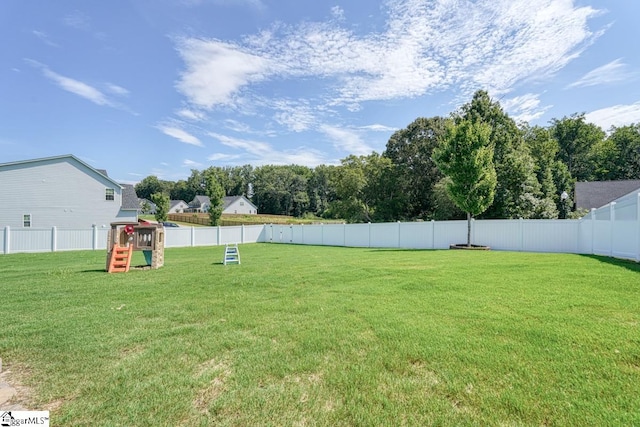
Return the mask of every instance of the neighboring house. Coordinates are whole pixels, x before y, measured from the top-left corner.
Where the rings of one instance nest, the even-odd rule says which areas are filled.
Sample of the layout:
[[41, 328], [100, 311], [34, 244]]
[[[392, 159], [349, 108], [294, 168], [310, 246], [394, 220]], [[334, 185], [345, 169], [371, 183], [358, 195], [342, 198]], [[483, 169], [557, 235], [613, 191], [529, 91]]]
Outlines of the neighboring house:
[[250, 201], [244, 196], [228, 196], [223, 198], [224, 207], [222, 214], [250, 214], [257, 215], [257, 207]]
[[147, 199], [143, 198], [139, 199], [138, 198], [139, 208], [139, 212], [143, 214], [151, 215], [155, 215], [157, 210], [157, 205], [151, 201]]
[[61, 228], [88, 228], [93, 225], [108, 227], [111, 222], [120, 221], [137, 221], [138, 202], [133, 186], [122, 185], [107, 176], [106, 171], [99, 171], [72, 155], [58, 156], [0, 164], [0, 227], [25, 228], [47, 228], [55, 226]]
[[189, 204], [182, 200], [171, 200], [170, 203], [170, 207], [168, 213], [182, 213], [186, 212], [189, 208]]
[[188, 204], [190, 212], [199, 212], [204, 213], [208, 212], [211, 205], [210, 198], [207, 196], [200, 195], [196, 195], [192, 201]]
[[575, 205], [576, 209], [586, 209], [599, 208], [627, 194], [640, 189], [640, 180], [621, 180], [617, 181], [604, 181], [582, 182], [576, 182], [575, 187]]

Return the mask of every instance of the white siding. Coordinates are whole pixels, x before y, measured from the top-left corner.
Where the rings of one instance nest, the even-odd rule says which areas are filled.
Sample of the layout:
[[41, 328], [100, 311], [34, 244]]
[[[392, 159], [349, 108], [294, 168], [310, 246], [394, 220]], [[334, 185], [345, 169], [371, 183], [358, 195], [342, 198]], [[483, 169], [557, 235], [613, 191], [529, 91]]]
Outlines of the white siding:
[[[122, 189], [111, 180], [70, 157], [65, 157], [5, 165], [0, 170], [0, 227], [9, 226], [14, 229], [23, 228], [23, 214], [31, 214], [31, 228], [47, 228], [55, 226], [59, 228], [90, 228], [94, 225], [108, 227], [111, 222], [118, 220], [136, 220], [136, 211], [121, 211]], [[108, 202], [105, 196], [107, 188], [114, 188], [114, 200]]]
[[228, 214], [257, 214], [257, 210], [255, 206], [247, 199], [243, 197], [240, 197], [229, 205], [224, 211], [223, 213]]

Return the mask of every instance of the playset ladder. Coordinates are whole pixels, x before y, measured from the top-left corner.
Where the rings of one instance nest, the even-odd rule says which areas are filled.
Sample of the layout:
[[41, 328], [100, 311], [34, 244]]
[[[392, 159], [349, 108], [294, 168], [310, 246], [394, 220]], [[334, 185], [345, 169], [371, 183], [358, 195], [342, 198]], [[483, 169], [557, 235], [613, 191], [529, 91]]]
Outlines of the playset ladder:
[[240, 257], [239, 250], [237, 244], [227, 244], [225, 247], [225, 251], [223, 263], [225, 265], [232, 263], [240, 264]]
[[131, 257], [133, 250], [133, 245], [129, 245], [128, 247], [123, 247], [116, 244], [113, 247], [109, 264], [108, 271], [109, 273], [120, 272], [128, 272], [130, 268]]

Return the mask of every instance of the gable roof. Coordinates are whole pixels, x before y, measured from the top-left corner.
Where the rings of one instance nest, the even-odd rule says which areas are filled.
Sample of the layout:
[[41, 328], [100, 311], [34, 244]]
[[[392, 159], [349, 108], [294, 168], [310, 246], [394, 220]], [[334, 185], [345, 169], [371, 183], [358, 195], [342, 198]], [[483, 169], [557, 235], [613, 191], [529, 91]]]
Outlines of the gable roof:
[[192, 201], [188, 205], [191, 207], [200, 207], [204, 205], [205, 204], [211, 205], [210, 199], [208, 196], [200, 195], [196, 195]]
[[576, 209], [586, 209], [599, 208], [627, 194], [640, 189], [640, 180], [621, 180], [617, 181], [604, 181], [582, 182], [576, 182], [575, 187], [575, 199]]
[[106, 171], [103, 173], [76, 157], [70, 154], [65, 155], [55, 156], [50, 157], [33, 159], [4, 163], [0, 164], [0, 169], [11, 166], [23, 166], [27, 167], [33, 164], [55, 161], [62, 161], [66, 160], [88, 169], [90, 174], [94, 174], [100, 178], [105, 179], [112, 183], [116, 187], [122, 188], [122, 185], [106, 175]]
[[183, 200], [170, 200], [170, 209], [175, 207], [177, 205], [181, 203], [182, 203], [187, 206], [189, 205]]
[[134, 186], [130, 184], [120, 184], [122, 188], [122, 203], [121, 208], [125, 210], [138, 210], [140, 207], [140, 201], [137, 196]]
[[227, 196], [223, 197], [223, 210], [226, 209], [232, 204], [236, 201], [240, 199], [248, 203], [254, 208], [257, 210], [257, 207], [249, 200], [245, 197], [245, 196], [242, 195], [238, 196]]

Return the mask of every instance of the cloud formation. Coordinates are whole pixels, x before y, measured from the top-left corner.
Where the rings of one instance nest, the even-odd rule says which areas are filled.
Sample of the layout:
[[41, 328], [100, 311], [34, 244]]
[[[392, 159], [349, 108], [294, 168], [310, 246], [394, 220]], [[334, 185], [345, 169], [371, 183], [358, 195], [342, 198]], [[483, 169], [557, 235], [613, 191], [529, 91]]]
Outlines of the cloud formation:
[[[208, 109], [223, 105], [233, 105], [251, 85], [279, 79], [314, 78], [325, 82], [326, 104], [354, 108], [366, 101], [412, 98], [456, 87], [465, 96], [479, 88], [484, 88], [495, 94], [509, 93], [519, 82], [549, 77], [579, 55], [599, 34], [588, 29], [588, 21], [600, 12], [590, 7], [575, 7], [572, 1], [542, 0], [433, 0], [388, 0], [387, 4], [387, 20], [384, 32], [360, 34], [342, 26], [340, 19], [326, 22], [307, 22], [294, 26], [278, 24], [269, 29], [247, 37], [240, 43], [231, 43], [215, 39], [184, 38], [176, 46], [186, 66], [177, 84], [178, 89], [192, 104]], [[332, 8], [333, 16], [342, 16], [341, 9]]]
[[170, 125], [158, 125], [157, 128], [162, 132], [167, 135], [172, 137], [186, 144], [202, 147], [204, 146], [200, 139], [184, 130], [176, 126]]
[[617, 105], [593, 111], [585, 115], [586, 120], [599, 126], [604, 130], [608, 130], [613, 126], [619, 127], [635, 123], [640, 123], [640, 101], [627, 105]]
[[567, 86], [567, 88], [585, 87], [605, 84], [609, 84], [625, 80], [633, 76], [628, 70], [628, 66], [619, 58], [609, 63], [590, 71], [577, 81]]

